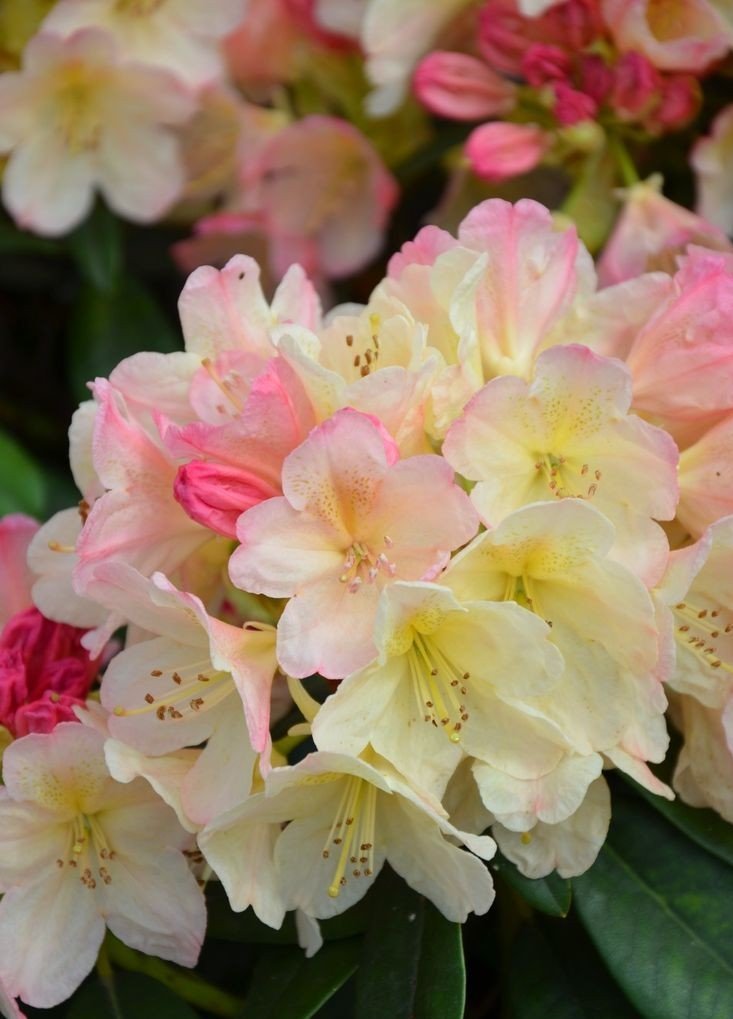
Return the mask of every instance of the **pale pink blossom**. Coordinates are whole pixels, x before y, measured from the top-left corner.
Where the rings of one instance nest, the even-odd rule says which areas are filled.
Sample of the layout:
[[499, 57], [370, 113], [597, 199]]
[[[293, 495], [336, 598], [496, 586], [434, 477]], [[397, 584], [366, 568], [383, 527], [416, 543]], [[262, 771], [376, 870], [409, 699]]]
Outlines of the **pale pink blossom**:
[[45, 31], [34, 37], [25, 50], [23, 71], [3, 74], [0, 84], [0, 149], [11, 154], [3, 176], [3, 201], [19, 225], [47, 235], [63, 234], [81, 221], [91, 209], [96, 189], [100, 191], [112, 209], [122, 216], [146, 223], [161, 217], [180, 194], [185, 180], [178, 143], [169, 128], [184, 121], [193, 111], [193, 99], [184, 86], [164, 70], [124, 62], [112, 36], [98, 29], [83, 29], [65, 39]]
[[25, 1019], [18, 1007], [17, 1003], [14, 998], [8, 994], [1, 980], [0, 983], [0, 1014], [6, 1019]]
[[50, 11], [43, 28], [66, 35], [83, 28], [96, 27], [107, 31], [117, 39], [121, 49], [131, 61], [166, 69], [188, 83], [199, 86], [221, 78], [224, 67], [217, 43], [236, 26], [244, 12], [245, 0], [218, 0], [213, 6], [204, 0], [62, 0]]
[[268, 238], [270, 259], [276, 276], [282, 276], [292, 263], [299, 262], [307, 272], [333, 278], [349, 275], [368, 263], [379, 251], [389, 215], [399, 195], [396, 182], [367, 138], [347, 121], [324, 115], [309, 115], [288, 125], [277, 132], [253, 154], [245, 154], [241, 172], [243, 212]]
[[298, 72], [298, 55], [303, 42], [300, 27], [290, 12], [288, 0], [249, 0], [244, 11], [244, 15], [236, 29], [224, 39], [224, 50], [229, 72], [238, 85], [248, 90], [269, 89], [275, 85], [291, 82]]
[[702, 72], [713, 62], [725, 56], [733, 40], [731, 20], [721, 12], [724, 5], [704, 0], [602, 0], [603, 15], [618, 48], [623, 51], [636, 51], [647, 57], [654, 66], [662, 70]]
[[720, 519], [733, 513], [733, 416], [729, 415], [704, 433], [697, 441], [684, 450], [680, 458], [680, 501], [677, 512], [678, 520], [693, 537], [699, 537], [707, 527]]
[[290, 598], [278, 625], [278, 659], [287, 674], [304, 677], [316, 672], [338, 679], [364, 665], [376, 655], [372, 632], [380, 589], [395, 579], [430, 579], [445, 565], [452, 550], [468, 541], [476, 531], [476, 516], [468, 498], [453, 482], [453, 473], [444, 460], [430, 455], [399, 460], [399, 449], [376, 419], [346, 408], [318, 427], [284, 462], [282, 479], [283, 497], [268, 501], [246, 512], [239, 520], [238, 533], [241, 544], [230, 559], [230, 574], [235, 585], [247, 591]]
[[23, 514], [10, 514], [0, 518], [0, 633], [8, 620], [18, 612], [30, 607], [32, 603], [30, 591], [34, 575], [27, 563], [27, 551], [30, 542], [40, 525], [33, 519]]
[[661, 193], [662, 179], [658, 174], [645, 181], [634, 185], [623, 193], [624, 204], [619, 218], [598, 262], [599, 282], [603, 287], [639, 276], [643, 273], [659, 270], [672, 274], [677, 270], [676, 257], [683, 252], [689, 244], [720, 250], [731, 250], [731, 245], [724, 233], [701, 217], [668, 199]]
[[492, 181], [501, 181], [530, 171], [538, 165], [549, 148], [550, 139], [541, 128], [533, 124], [515, 124], [507, 122], [493, 122], [482, 125], [473, 131], [466, 142], [465, 153], [474, 172], [481, 178]]
[[77, 724], [61, 724], [51, 734], [27, 736], [6, 749], [3, 759], [4, 786], [0, 800], [2, 863], [0, 867], [0, 976], [8, 992], [36, 1007], [52, 1007], [70, 996], [93, 967], [107, 927], [131, 947], [192, 967], [196, 962], [204, 936], [205, 912], [203, 897], [181, 851], [188, 847], [190, 837], [148, 785], [140, 781], [124, 787], [110, 779], [103, 753], [104, 737], [91, 729]]
[[726, 233], [733, 233], [733, 187], [730, 170], [733, 163], [733, 106], [727, 106], [714, 119], [709, 136], [698, 139], [693, 148], [690, 161], [696, 176], [697, 190], [697, 212]]
[[515, 85], [495, 73], [487, 64], [468, 54], [434, 51], [425, 57], [418, 66], [413, 79], [413, 88], [419, 100], [432, 112], [453, 119], [464, 120], [477, 120], [509, 113], [516, 102]]

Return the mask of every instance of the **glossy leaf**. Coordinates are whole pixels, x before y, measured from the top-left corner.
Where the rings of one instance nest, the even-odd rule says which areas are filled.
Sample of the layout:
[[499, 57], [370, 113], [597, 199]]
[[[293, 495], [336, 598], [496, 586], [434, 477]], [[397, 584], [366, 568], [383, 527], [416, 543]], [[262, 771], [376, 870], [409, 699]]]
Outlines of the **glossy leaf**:
[[699, 1016], [708, 1019], [730, 1019], [733, 996], [733, 870], [716, 857], [706, 852], [641, 801], [620, 797], [614, 805], [614, 819], [608, 840], [591, 870], [574, 881], [574, 898], [579, 915], [614, 978], [646, 1019], [688, 1019]]
[[40, 468], [34, 460], [17, 442], [4, 432], [0, 432], [0, 515], [15, 512], [23, 512], [36, 516], [42, 515], [46, 489], [44, 476]]
[[273, 948], [265, 950], [254, 970], [250, 989], [242, 1014], [243, 1019], [271, 1019], [274, 1015], [281, 1019], [309, 1019], [316, 1014], [320, 1007], [336, 993], [356, 970], [359, 962], [361, 943], [359, 939], [348, 939], [324, 946], [313, 958], [307, 959], [300, 948]]
[[130, 278], [122, 280], [118, 288], [110, 292], [101, 291], [90, 285], [83, 289], [76, 304], [70, 327], [70, 366], [71, 382], [79, 399], [88, 399], [87, 382], [98, 376], [107, 376], [120, 360], [142, 350], [167, 352], [180, 347], [179, 339], [156, 303], [138, 282]]
[[553, 873], [544, 878], [532, 879], [525, 877], [512, 862], [498, 855], [491, 865], [492, 870], [533, 908], [548, 915], [559, 917], [567, 916], [570, 910], [572, 899], [572, 889], [571, 882]]
[[626, 780], [657, 812], [701, 847], [733, 866], [733, 825], [727, 822], [711, 809], [692, 807], [678, 799], [671, 802], [654, 794], [627, 778]]
[[372, 893], [372, 919], [366, 933], [356, 987], [356, 1019], [448, 1019], [463, 1019], [465, 1000], [465, 972], [460, 925], [449, 922], [434, 907], [387, 868], [383, 872]]
[[569, 922], [557, 922], [538, 925], [529, 923], [522, 928], [512, 947], [507, 980], [507, 991], [513, 1019], [623, 1019], [638, 1019], [638, 1014], [624, 997], [586, 937], [574, 930]]

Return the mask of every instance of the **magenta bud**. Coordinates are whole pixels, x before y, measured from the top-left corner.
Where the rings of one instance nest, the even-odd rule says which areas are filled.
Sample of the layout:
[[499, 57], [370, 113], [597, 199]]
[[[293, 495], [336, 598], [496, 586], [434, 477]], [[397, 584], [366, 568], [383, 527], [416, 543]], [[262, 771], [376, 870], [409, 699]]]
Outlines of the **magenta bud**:
[[236, 520], [244, 511], [267, 499], [280, 494], [271, 485], [249, 471], [229, 465], [196, 460], [179, 468], [174, 484], [174, 496], [190, 518], [222, 536], [236, 538]]
[[548, 141], [544, 131], [536, 125], [501, 122], [492, 122], [476, 128], [468, 138], [465, 151], [474, 171], [478, 176], [488, 180], [498, 181], [517, 176], [534, 168], [541, 160], [548, 147]]
[[413, 79], [413, 88], [419, 100], [432, 112], [444, 117], [459, 120], [479, 120], [507, 113], [513, 108], [515, 101], [515, 86], [497, 74], [481, 61], [467, 54], [436, 51], [425, 57], [418, 66]]

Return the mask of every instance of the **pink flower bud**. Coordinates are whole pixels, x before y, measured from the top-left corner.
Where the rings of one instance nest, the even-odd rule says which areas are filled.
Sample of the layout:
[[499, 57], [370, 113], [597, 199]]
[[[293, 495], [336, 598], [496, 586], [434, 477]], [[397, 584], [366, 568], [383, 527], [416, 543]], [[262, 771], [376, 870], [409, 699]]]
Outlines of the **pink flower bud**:
[[613, 69], [614, 80], [610, 103], [617, 114], [624, 119], [637, 119], [650, 110], [659, 96], [661, 85], [661, 77], [649, 60], [639, 53], [630, 52], [622, 55]]
[[569, 54], [559, 47], [540, 43], [534, 43], [528, 47], [522, 59], [522, 73], [527, 82], [534, 87], [538, 88], [550, 81], [564, 80], [571, 71], [571, 62]]
[[227, 465], [196, 460], [179, 468], [174, 484], [174, 496], [189, 516], [197, 522], [223, 536], [236, 538], [236, 520], [244, 511], [261, 502], [279, 494], [272, 486], [249, 471]]
[[472, 132], [467, 141], [465, 151], [475, 173], [486, 180], [497, 181], [507, 179], [529, 171], [538, 165], [548, 148], [548, 138], [538, 125], [494, 122], [480, 126]]
[[698, 112], [701, 102], [701, 90], [699, 82], [693, 76], [680, 74], [667, 76], [662, 82], [661, 99], [659, 104], [645, 123], [648, 130], [653, 133], [675, 130], [685, 126]]
[[479, 120], [507, 113], [513, 108], [515, 101], [515, 88], [510, 82], [506, 81], [479, 60], [467, 54], [436, 51], [424, 58], [417, 68], [413, 81], [413, 88], [419, 100], [432, 112], [442, 116], [458, 120]]
[[579, 63], [580, 90], [593, 99], [599, 107], [606, 102], [614, 83], [614, 76], [612, 70], [601, 56], [594, 54], [582, 54]]
[[558, 82], [554, 87], [555, 100], [554, 111], [555, 117], [562, 126], [571, 126], [582, 121], [594, 119], [597, 113], [597, 104], [591, 96], [574, 88], [566, 82]]
[[82, 706], [84, 702], [66, 694], [60, 694], [50, 690], [45, 692], [42, 698], [21, 706], [16, 713], [14, 723], [16, 739], [32, 733], [50, 733], [59, 722], [78, 721], [72, 709], [76, 706]]

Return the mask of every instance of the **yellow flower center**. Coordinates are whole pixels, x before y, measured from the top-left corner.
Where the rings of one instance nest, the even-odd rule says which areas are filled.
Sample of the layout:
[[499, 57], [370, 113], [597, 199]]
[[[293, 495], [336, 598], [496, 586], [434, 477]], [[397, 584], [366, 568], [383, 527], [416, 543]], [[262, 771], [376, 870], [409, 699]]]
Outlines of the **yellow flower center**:
[[145, 16], [153, 13], [159, 9], [167, 0], [117, 0], [115, 7], [115, 11], [124, 15], [137, 16]]
[[377, 788], [359, 777], [350, 776], [345, 780], [344, 788], [334, 819], [322, 852], [323, 859], [329, 859], [334, 851], [331, 847], [335, 845], [338, 855], [332, 881], [328, 889], [329, 896], [336, 899], [349, 878], [369, 877], [373, 874]]
[[591, 499], [597, 492], [602, 476], [601, 470], [594, 469], [588, 464], [575, 465], [563, 456], [557, 456], [551, 453], [538, 454], [534, 466], [535, 471], [545, 478], [550, 494], [558, 498], [574, 497], [580, 499]]
[[62, 869], [66, 866], [78, 872], [80, 882], [91, 892], [96, 888], [98, 878], [105, 885], [111, 884], [113, 879], [112, 872], [116, 854], [109, 844], [102, 828], [93, 815], [78, 814], [69, 830], [69, 843], [65, 859], [60, 858], [56, 860], [57, 868]]
[[464, 700], [467, 693], [466, 683], [470, 678], [470, 674], [449, 661], [440, 649], [423, 635], [416, 632], [412, 647], [408, 653], [408, 659], [413, 689], [424, 721], [444, 730], [449, 734], [449, 739], [454, 743], [460, 742], [461, 729], [469, 717]]
[[348, 585], [348, 592], [356, 594], [364, 583], [373, 584], [382, 573], [390, 577], [394, 577], [396, 573], [396, 565], [391, 562], [387, 553], [393, 546], [393, 540], [388, 536], [383, 537], [383, 546], [387, 551], [375, 552], [370, 546], [363, 542], [355, 541], [347, 550], [343, 566], [344, 571], [339, 578], [340, 582]]
[[86, 68], [73, 64], [65, 69], [60, 80], [56, 99], [55, 120], [56, 129], [60, 134], [64, 145], [70, 153], [77, 154], [93, 151], [99, 147], [103, 127], [96, 98], [100, 83], [99, 76], [92, 73]]

